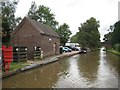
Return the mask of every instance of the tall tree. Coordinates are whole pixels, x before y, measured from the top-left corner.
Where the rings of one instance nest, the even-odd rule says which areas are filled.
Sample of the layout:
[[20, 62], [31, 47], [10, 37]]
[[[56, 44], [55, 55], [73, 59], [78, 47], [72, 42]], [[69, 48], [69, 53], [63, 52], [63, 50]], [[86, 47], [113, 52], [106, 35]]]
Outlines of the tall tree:
[[2, 24], [3, 32], [9, 34], [10, 34], [13, 29], [15, 28], [16, 24], [15, 13], [14, 15], [16, 8], [16, 7], [18, 3], [18, 1], [17, 1], [4, 0], [1, 2], [2, 10]]
[[98, 29], [100, 25], [99, 26], [99, 21], [98, 21], [94, 18], [92, 17], [84, 23], [82, 24], [81, 25], [78, 29], [79, 29], [78, 39], [77, 37], [79, 44], [80, 42], [80, 46], [81, 45], [84, 47], [96, 48], [99, 47], [100, 43], [100, 34]]
[[113, 32], [108, 32], [110, 33], [105, 34], [103, 40], [106, 42], [112, 43], [111, 42]]
[[111, 25], [108, 30], [110, 32], [106, 34], [105, 33], [103, 40], [108, 43], [111, 44], [112, 44], [112, 38], [114, 27], [115, 26]]
[[78, 43], [78, 38], [77, 40], [78, 34], [78, 32], [70, 38], [70, 42], [74, 43]]
[[112, 38], [112, 44], [114, 45], [118, 43], [120, 43], [120, 21], [119, 21], [114, 24], [114, 28]]
[[69, 40], [71, 34], [72, 34], [70, 30], [69, 31], [69, 27], [65, 22], [63, 25], [59, 26], [59, 29], [58, 27], [57, 33], [59, 34], [60, 38], [61, 45], [63, 45], [64, 47], [65, 43]]
[[14, 29], [15, 28], [17, 23], [19, 22], [20, 18], [17, 18], [16, 20], [15, 15], [16, 7], [18, 3], [18, 1], [13, 0], [15, 1], [7, 0], [3, 0], [2, 2], [1, 0], [2, 14], [2, 32], [6, 34], [7, 36], [2, 39], [3, 41], [3, 43], [9, 42], [10, 40], [10, 34]]
[[35, 2], [32, 2], [31, 6], [29, 10], [28, 15], [31, 19], [33, 19], [37, 21], [38, 19], [37, 10], [37, 6]]
[[43, 5], [39, 5], [37, 8], [37, 6], [34, 1], [33, 3], [32, 1], [31, 8], [29, 10], [28, 15], [29, 17], [35, 20], [43, 23], [43, 24], [47, 24], [48, 25], [54, 29], [56, 30], [58, 25], [58, 23], [55, 19], [55, 16], [52, 12], [51, 14], [51, 9]]
[[120, 21], [116, 22], [113, 26], [110, 26], [109, 31], [108, 29], [109, 33], [104, 35], [104, 39], [102, 39], [106, 42], [110, 42], [108, 44], [112, 45], [112, 49], [113, 48], [118, 51], [120, 52]]

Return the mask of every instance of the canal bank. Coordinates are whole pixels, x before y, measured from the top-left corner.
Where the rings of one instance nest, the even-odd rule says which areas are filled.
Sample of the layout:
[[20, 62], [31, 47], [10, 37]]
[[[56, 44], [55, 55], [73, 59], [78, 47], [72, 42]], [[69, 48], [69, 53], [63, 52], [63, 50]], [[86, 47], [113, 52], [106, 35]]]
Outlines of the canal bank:
[[104, 51], [104, 48], [100, 48], [102, 49], [99, 51], [90, 52], [85, 54], [77, 54], [70, 57], [63, 58], [53, 63], [41, 66], [40, 67], [29, 70], [23, 72], [7, 78], [4, 78], [2, 81], [2, 87], [5, 88], [109, 88], [113, 89], [114, 88], [118, 88], [118, 72], [119, 68], [118, 61], [118, 56], [114, 54]]
[[2, 78], [4, 78], [17, 74], [21, 72], [23, 72], [27, 70], [28, 70], [41, 66], [49, 64], [57, 61], [63, 58], [68, 57], [75, 55], [79, 53], [79, 51], [74, 51], [66, 53], [65, 53], [53, 56], [48, 57], [43, 59], [44, 60], [33, 60], [35, 61], [31, 60], [30, 60], [26, 62], [24, 67], [22, 68], [17, 68], [16, 70], [12, 71], [11, 70], [6, 73], [4, 73], [6, 72], [2, 73]]
[[105, 50], [109, 52], [117, 55], [120, 56], [120, 52], [117, 51], [113, 49], [107, 49], [109, 50]]

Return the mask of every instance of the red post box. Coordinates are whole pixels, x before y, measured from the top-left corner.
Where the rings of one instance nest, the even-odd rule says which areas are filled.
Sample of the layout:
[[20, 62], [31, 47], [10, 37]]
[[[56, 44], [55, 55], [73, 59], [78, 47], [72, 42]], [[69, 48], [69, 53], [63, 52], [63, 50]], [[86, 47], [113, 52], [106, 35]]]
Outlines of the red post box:
[[13, 60], [13, 47], [12, 46], [8, 46], [8, 47], [4, 45], [2, 46], [2, 50], [3, 54], [2, 52], [3, 56], [3, 62], [4, 70], [7, 72], [10, 68], [10, 64]]

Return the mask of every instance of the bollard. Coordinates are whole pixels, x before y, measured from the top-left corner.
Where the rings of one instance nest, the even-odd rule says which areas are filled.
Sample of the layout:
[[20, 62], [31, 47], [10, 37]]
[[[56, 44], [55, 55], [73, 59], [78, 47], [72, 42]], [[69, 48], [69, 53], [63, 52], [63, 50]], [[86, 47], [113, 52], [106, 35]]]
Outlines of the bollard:
[[43, 61], [43, 51], [41, 51], [41, 58]]

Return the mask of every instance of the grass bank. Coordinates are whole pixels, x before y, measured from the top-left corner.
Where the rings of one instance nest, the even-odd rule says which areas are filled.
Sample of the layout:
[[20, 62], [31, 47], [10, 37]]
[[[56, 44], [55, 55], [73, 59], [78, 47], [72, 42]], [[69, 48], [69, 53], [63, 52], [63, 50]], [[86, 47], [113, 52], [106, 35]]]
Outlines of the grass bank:
[[107, 51], [120, 56], [120, 52], [117, 51], [113, 49], [107, 49]]
[[29, 65], [27, 62], [18, 62], [20, 63], [16, 62], [12, 62], [10, 66], [10, 70], [12, 71], [16, 71], [17, 69], [22, 68]]
[[20, 63], [16, 62], [12, 62], [10, 65], [10, 69], [7, 74], [3, 69], [2, 74], [2, 79], [4, 77], [11, 76], [13, 74], [14, 76], [14, 72], [15, 74], [17, 70], [23, 68], [25, 68], [23, 67], [30, 65], [26, 62], [18, 62]]

